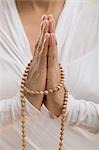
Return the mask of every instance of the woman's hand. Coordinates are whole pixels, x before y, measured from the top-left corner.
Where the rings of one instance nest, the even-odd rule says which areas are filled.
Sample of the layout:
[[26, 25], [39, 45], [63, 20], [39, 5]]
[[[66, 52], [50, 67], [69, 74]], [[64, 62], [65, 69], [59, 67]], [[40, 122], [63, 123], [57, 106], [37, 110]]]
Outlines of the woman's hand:
[[[42, 31], [40, 34], [40, 36], [37, 42], [35, 47], [35, 51], [32, 64], [30, 70], [28, 78], [26, 81], [26, 82], [25, 86], [29, 89], [35, 91], [41, 90], [44, 91], [46, 86], [47, 65], [47, 61], [48, 45], [48, 29], [49, 24], [48, 22], [45, 18], [42, 22], [42, 27], [41, 25]], [[44, 95], [32, 95], [32, 96], [26, 93], [25, 94], [26, 98], [31, 102], [33, 106], [34, 106], [38, 109], [40, 109], [43, 101]]]
[[[55, 34], [55, 24], [54, 20], [51, 16], [47, 17], [46, 16], [41, 20], [43, 21], [42, 32], [38, 41], [36, 44], [36, 46], [33, 60], [32, 65], [30, 69], [29, 76], [26, 82], [26, 87], [33, 91], [40, 90], [44, 91], [46, 89], [55, 88], [60, 82], [60, 71], [58, 59], [57, 44]], [[38, 109], [40, 109], [42, 105], [42, 103], [44, 103], [50, 113], [56, 116], [60, 116], [62, 108], [64, 96], [64, 88], [53, 94], [49, 94], [48, 96], [40, 95], [35, 95], [33, 96], [26, 94], [25, 95], [30, 102]], [[43, 25], [46, 24], [45, 26]], [[41, 48], [44, 47], [43, 49]]]
[[[50, 32], [49, 40], [48, 57], [47, 63], [48, 61], [47, 77], [47, 87], [45, 88], [50, 89], [50, 88], [52, 89], [56, 87], [60, 82], [60, 77], [61, 79], [60, 72], [59, 63], [58, 59], [58, 55], [57, 44], [55, 34], [55, 24], [54, 19], [50, 16], [48, 17], [49, 23], [49, 34]], [[62, 88], [58, 91], [52, 94], [48, 94], [46, 100], [44, 100], [44, 103], [47, 108], [51, 114], [57, 116], [57, 117], [60, 116], [62, 108], [64, 97], [64, 87]]]

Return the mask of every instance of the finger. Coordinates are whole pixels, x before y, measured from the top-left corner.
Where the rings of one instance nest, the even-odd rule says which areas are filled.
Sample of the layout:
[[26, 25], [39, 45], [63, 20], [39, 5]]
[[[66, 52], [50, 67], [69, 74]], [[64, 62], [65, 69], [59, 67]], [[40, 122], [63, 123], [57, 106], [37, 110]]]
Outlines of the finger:
[[[46, 71], [47, 65], [47, 57], [48, 49], [49, 39], [49, 35], [50, 37], [49, 33], [46, 33], [44, 37], [43, 45], [42, 49], [38, 55], [33, 61], [32, 68], [30, 69], [34, 68], [35, 69], [36, 67], [36, 72], [40, 72], [41, 69], [43, 72], [44, 68]], [[32, 75], [32, 74], [31, 73], [31, 75]]]
[[49, 33], [54, 33], [55, 31], [55, 21], [53, 15], [48, 15], [49, 27]]
[[44, 37], [44, 42], [43, 40], [42, 48], [40, 52], [40, 56], [45, 59], [46, 58], [47, 60], [47, 54], [48, 50], [49, 40], [50, 34], [48, 33], [46, 33]]
[[49, 33], [55, 33], [55, 20], [53, 16], [54, 15], [48, 15], [49, 25]]
[[44, 34], [48, 32], [49, 27], [49, 23], [48, 20], [44, 20], [44, 25], [43, 25], [44, 27], [43, 32], [44, 30]]
[[51, 14], [50, 15], [49, 14], [47, 18], [49, 21], [54, 19], [53, 15]]
[[46, 33], [44, 36], [44, 40], [42, 41], [42, 45], [40, 50], [37, 56], [36, 56], [34, 61], [35, 63], [36, 69], [37, 67], [38, 69], [36, 70], [38, 71], [39, 68], [40, 71], [42, 69], [46, 69], [47, 67], [47, 55], [48, 51], [49, 37], [49, 33]]
[[45, 34], [48, 33], [49, 25], [49, 24], [48, 20], [44, 20], [43, 23], [42, 27], [44, 27], [40, 30], [42, 30], [41, 33], [41, 37], [39, 45], [41, 48], [44, 38]]
[[36, 57], [38, 52], [39, 47], [42, 35], [43, 25], [43, 20], [40, 25], [40, 30], [38, 38], [36, 44], [35, 44], [34, 57]]
[[35, 50], [34, 57], [38, 54], [39, 54], [39, 53], [42, 48], [43, 41], [44, 39], [44, 35], [48, 32], [49, 24], [47, 20], [43, 20], [45, 21], [42, 21], [40, 26], [41, 28], [40, 27], [40, 32], [38, 40], [35, 46]]
[[48, 67], [50, 67], [54, 65], [58, 66], [58, 56], [57, 45], [56, 38], [54, 33], [51, 33], [50, 36], [49, 40], [49, 44], [48, 57]]
[[[39, 49], [39, 47], [41, 45], [42, 42], [41, 41], [42, 41], [43, 38], [45, 33], [48, 31], [48, 26], [47, 27], [48, 23], [46, 23], [46, 20], [47, 20], [47, 15], [43, 15], [41, 19], [41, 24], [40, 24], [40, 32], [39, 32], [39, 37], [36, 43], [35, 48], [37, 52], [37, 49]], [[40, 42], [41, 42], [41, 43]]]
[[40, 27], [39, 37], [37, 42], [36, 49], [37, 50], [39, 50], [39, 48], [41, 44], [42, 39], [44, 32], [44, 30], [45, 26], [43, 21], [42, 20]]
[[50, 20], [49, 23], [49, 33], [55, 33], [55, 21], [54, 20]]
[[[48, 69], [47, 78], [48, 84], [47, 88], [55, 88], [60, 81], [60, 71], [59, 67], [58, 54], [56, 40], [55, 34], [53, 33], [50, 34], [49, 42], [48, 57]], [[48, 81], [52, 80], [51, 81], [51, 82]]]
[[43, 46], [44, 40], [46, 33], [48, 33], [49, 27], [49, 23], [46, 19], [44, 22], [45, 27], [43, 31], [43, 32], [39, 46], [39, 51], [41, 51]]

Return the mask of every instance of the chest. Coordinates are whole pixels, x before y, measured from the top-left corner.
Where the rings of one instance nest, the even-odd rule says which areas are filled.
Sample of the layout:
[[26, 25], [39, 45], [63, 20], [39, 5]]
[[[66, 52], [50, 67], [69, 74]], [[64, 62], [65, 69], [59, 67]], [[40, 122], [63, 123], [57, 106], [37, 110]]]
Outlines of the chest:
[[[61, 47], [60, 56], [60, 60], [63, 66], [64, 66], [65, 72], [66, 77], [65, 78], [70, 92], [75, 98], [79, 99], [83, 99], [95, 101], [99, 98], [99, 94], [98, 90], [99, 86], [99, 62], [98, 60], [99, 56], [99, 52], [97, 47], [97, 51], [92, 54], [85, 57], [83, 55], [93, 49], [97, 44], [96, 42], [98, 38], [98, 34], [93, 34], [96, 33], [98, 28], [97, 23], [93, 26], [92, 22], [97, 22], [96, 20], [93, 21], [95, 17], [89, 13], [88, 17], [82, 16], [85, 12], [83, 9], [83, 12], [79, 18], [76, 17], [74, 21], [70, 20], [72, 17], [72, 13], [69, 14], [68, 20], [62, 22], [58, 28], [57, 36], [59, 43], [59, 45], [63, 45]], [[12, 43], [9, 42], [9, 49], [7, 54], [6, 55], [6, 59], [10, 60], [6, 63], [5, 64], [6, 68], [3, 67], [1, 61], [0, 62], [1, 66], [0, 67], [1, 74], [0, 72], [0, 92], [1, 90], [3, 95], [8, 96], [11, 94], [12, 95], [18, 90], [18, 86], [20, 82], [21, 77], [21, 73], [24, 66], [21, 66], [22, 62], [22, 59], [24, 59], [24, 55], [20, 55], [19, 50], [16, 46], [16, 51], [13, 52], [13, 56], [17, 50], [17, 54], [11, 62], [12, 56], [10, 58], [9, 51], [13, 51], [13, 47], [11, 48]], [[34, 52], [34, 46], [36, 42], [39, 32], [39, 28], [41, 19], [37, 18], [39, 17], [34, 17], [30, 15], [28, 15], [29, 17], [24, 16], [26, 17], [20, 15], [24, 29], [31, 47], [32, 55]], [[18, 40], [20, 35], [21, 30], [15, 30], [16, 25], [15, 27], [14, 25], [14, 30], [16, 33]], [[81, 57], [79, 61], [69, 65], [67, 65], [68, 62], [72, 63], [71, 62]], [[5, 50], [1, 43], [1, 48], [0, 48], [2, 55]], [[22, 36], [23, 45], [27, 46], [26, 45], [26, 39], [24, 42], [24, 36]], [[7, 74], [6, 78], [3, 74]], [[14, 38], [15, 38], [16, 41], [16, 35]], [[10, 69], [13, 68], [13, 71]], [[5, 84], [4, 86], [4, 82], [5, 80]], [[7, 91], [5, 95], [5, 91]], [[72, 9], [73, 10], [74, 6]], [[35, 20], [33, 19], [36, 18]], [[26, 53], [25, 56], [26, 58]], [[18, 60], [19, 57], [19, 62]]]
[[36, 43], [39, 37], [40, 27], [41, 21], [40, 17], [41, 19], [41, 16], [36, 16], [38, 17], [33, 16], [33, 12], [29, 12], [29, 13], [25, 15], [26, 14], [20, 14], [20, 18], [22, 22], [23, 28], [25, 32], [27, 39], [31, 50], [32, 56], [34, 54], [35, 46]]
[[[68, 65], [66, 65], [66, 61], [61, 58], [61, 63], [64, 68], [65, 72], [65, 84], [66, 84], [68, 88], [70, 93], [76, 98], [78, 99], [82, 99], [91, 100], [97, 102], [99, 98], [99, 94], [98, 90], [99, 86], [99, 61], [98, 63], [99, 51], [97, 50], [83, 57], [77, 61]], [[6, 54], [7, 57], [2, 59], [0, 56], [0, 97], [7, 96], [7, 97], [11, 95], [15, 94], [19, 87], [22, 73], [24, 69], [24, 67], [21, 62], [20, 59], [18, 61], [18, 57], [10, 56], [8, 52], [8, 55]], [[3, 46], [1, 50], [4, 51]], [[6, 94], [4, 94], [5, 92], [6, 90]], [[28, 62], [24, 63], [27, 64], [27, 63]], [[9, 50], [10, 52], [10, 49]], [[5, 53], [4, 54], [5, 56]]]

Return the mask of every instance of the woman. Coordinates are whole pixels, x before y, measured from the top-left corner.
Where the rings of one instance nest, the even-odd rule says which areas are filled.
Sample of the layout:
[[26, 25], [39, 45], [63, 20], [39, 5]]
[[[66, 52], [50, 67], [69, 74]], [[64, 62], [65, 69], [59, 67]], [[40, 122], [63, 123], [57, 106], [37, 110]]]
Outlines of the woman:
[[[56, 86], [60, 78], [58, 63], [61, 63], [64, 68], [65, 74], [65, 85], [68, 87], [69, 93], [65, 128], [64, 145], [63, 150], [99, 150], [99, 144], [98, 140], [99, 136], [99, 94], [98, 90], [99, 84], [99, 80], [98, 76], [99, 72], [99, 31], [99, 3], [95, 0], [84, 0], [50, 1], [46, 0], [41, 2], [37, 0], [22, 1], [8, 0], [0, 0], [0, 72], [0, 150], [21, 150], [21, 137], [20, 114], [20, 91], [19, 93], [21, 79], [26, 65], [34, 55], [34, 49], [36, 41], [38, 37], [40, 22], [43, 30], [43, 35], [40, 47], [45, 39], [46, 39], [44, 50], [40, 59], [41, 64], [36, 59], [37, 65], [34, 69], [31, 65], [31, 72], [26, 83], [28, 88], [32, 88], [32, 90], [41, 89], [45, 89], [45, 80], [47, 75], [47, 86], [52, 88]], [[55, 95], [45, 98], [41, 96], [30, 97], [27, 93], [26, 96], [27, 126], [27, 150], [58, 150], [58, 141], [60, 122], [60, 118], [64, 94], [64, 90], [63, 88]], [[49, 14], [53, 14], [55, 21], [51, 15], [47, 16]], [[43, 14], [47, 14], [41, 19], [40, 19]], [[55, 115], [55, 119], [51, 118]], [[33, 74], [36, 72], [37, 76]], [[56, 55], [58, 50], [58, 56]], [[48, 116], [50, 112], [51, 116]], [[45, 66], [48, 65], [48, 68]]]

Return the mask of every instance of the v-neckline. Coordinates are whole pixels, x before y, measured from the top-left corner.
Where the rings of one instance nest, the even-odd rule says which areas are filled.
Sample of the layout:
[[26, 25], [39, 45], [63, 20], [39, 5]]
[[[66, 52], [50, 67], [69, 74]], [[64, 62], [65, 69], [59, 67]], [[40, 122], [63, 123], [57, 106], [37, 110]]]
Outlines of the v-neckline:
[[[14, 15], [12, 16], [16, 17], [16, 21], [19, 29], [20, 27], [21, 31], [21, 34], [19, 34], [19, 39], [22, 40], [23, 40], [24, 37], [24, 42], [24, 43], [27, 49], [27, 53], [26, 50], [24, 56], [25, 54], [25, 56], [30, 58], [31, 59], [32, 58], [32, 54], [29, 41], [27, 36], [22, 22], [18, 12], [15, 0], [13, 0], [13, 4], [14, 10], [13, 8], [14, 12], [13, 11]], [[58, 19], [55, 31], [57, 37], [58, 35], [58, 31], [61, 25], [62, 27], [63, 23], [62, 21], [61, 23], [61, 18], [65, 16], [63, 15], [64, 13], [65, 8], [69, 0], [65, 0], [65, 3], [61, 12]], [[58, 51], [61, 49], [61, 46], [59, 46]], [[21, 41], [22, 42], [23, 44], [23, 41]], [[15, 19], [14, 17], [13, 19]], [[24, 47], [23, 45], [22, 47]]]

